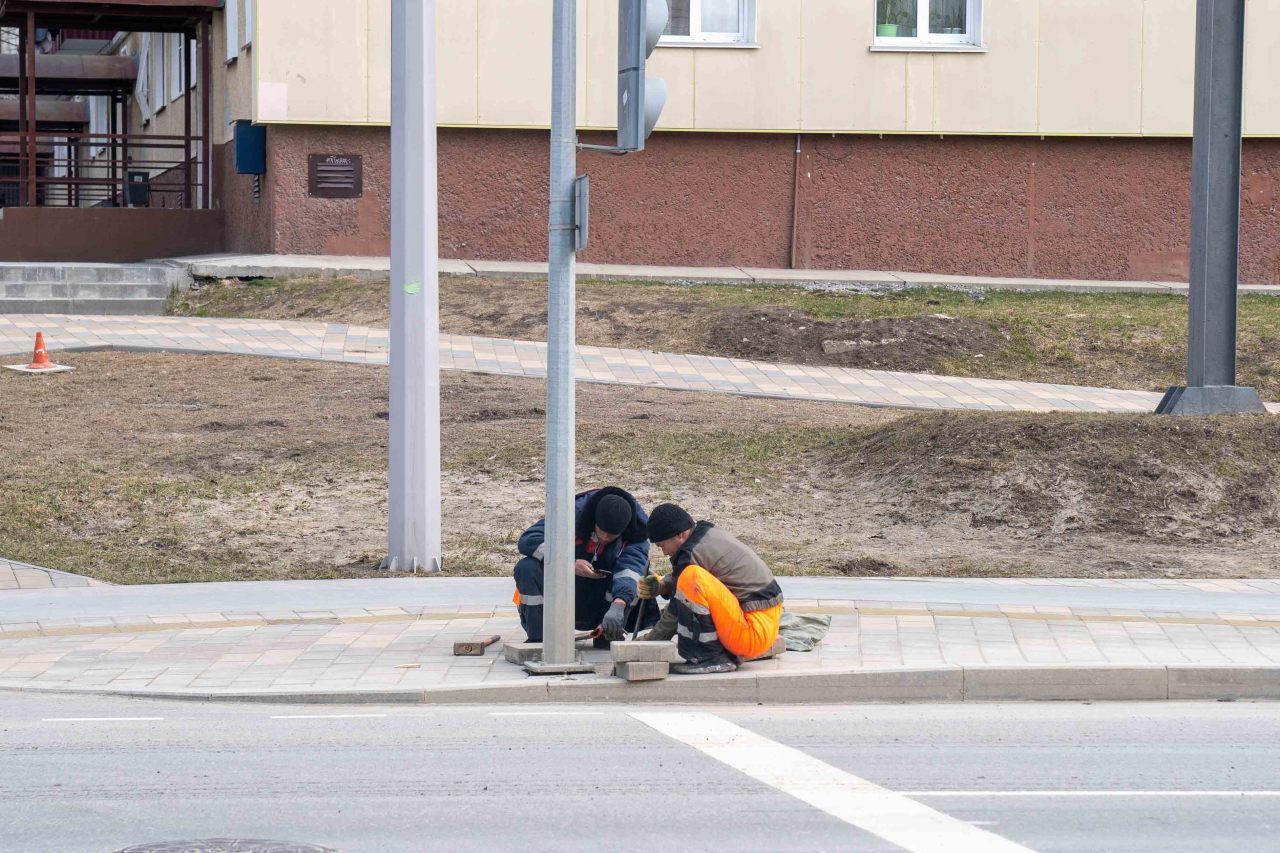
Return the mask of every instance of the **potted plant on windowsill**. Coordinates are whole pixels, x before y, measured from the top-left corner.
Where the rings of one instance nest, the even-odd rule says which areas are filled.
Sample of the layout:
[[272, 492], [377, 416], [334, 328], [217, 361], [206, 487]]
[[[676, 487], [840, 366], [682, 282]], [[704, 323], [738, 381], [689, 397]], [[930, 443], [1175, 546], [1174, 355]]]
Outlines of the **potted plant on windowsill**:
[[910, 29], [898, 22], [908, 20], [909, 12], [905, 4], [912, 0], [877, 0], [877, 37], [893, 38], [908, 34], [902, 31]]

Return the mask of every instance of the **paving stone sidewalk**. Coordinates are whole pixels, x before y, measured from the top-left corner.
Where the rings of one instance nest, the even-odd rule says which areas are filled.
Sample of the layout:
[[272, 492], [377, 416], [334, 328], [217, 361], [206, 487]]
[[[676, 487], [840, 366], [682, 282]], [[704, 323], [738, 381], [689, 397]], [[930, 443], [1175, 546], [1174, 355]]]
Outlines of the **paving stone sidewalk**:
[[[736, 359], [583, 346], [578, 349], [577, 374], [580, 381], [789, 399], [925, 410], [1120, 412], [1153, 412], [1160, 401], [1160, 393], [878, 371], [762, 363]], [[0, 356], [18, 357], [29, 353], [35, 333], [43, 330], [51, 353], [108, 349], [143, 351], [231, 354], [376, 365], [388, 364], [389, 331], [367, 327], [302, 322], [162, 317], [98, 317], [43, 315], [0, 315]], [[466, 336], [441, 335], [442, 369], [540, 379], [546, 376], [546, 345], [542, 343]], [[1271, 408], [1280, 414], [1280, 403]]]
[[46, 569], [0, 558], [0, 591], [59, 588], [70, 588], [105, 585], [100, 581], [86, 577], [56, 570]]
[[[112, 618], [99, 616], [0, 625], [0, 689], [40, 689], [237, 697], [369, 697], [451, 689], [455, 701], [470, 688], [527, 687], [532, 680], [519, 668], [504, 661], [499, 648], [480, 658], [453, 658], [455, 642], [498, 633], [508, 642], [524, 639], [513, 606], [455, 605], [218, 612]], [[1280, 614], [1234, 612], [1165, 612], [1038, 605], [1001, 605], [848, 600], [794, 599], [787, 605], [793, 612], [830, 614], [834, 627], [818, 650], [745, 665], [742, 674], [758, 689], [771, 678], [791, 678], [796, 689], [818, 689], [824, 678], [902, 670], [931, 670], [944, 680], [953, 672], [1055, 671], [1081, 667], [1130, 668], [1149, 675], [1154, 667], [1254, 668], [1280, 694]], [[1171, 582], [1208, 593], [1276, 594], [1275, 582]], [[579, 686], [616, 686], [604, 655], [590, 652], [601, 669], [576, 681]], [[991, 581], [996, 584], [1032, 584], [1052, 603], [1054, 589], [1083, 582]], [[706, 695], [695, 691], [689, 701], [701, 701]], [[31, 598], [37, 609], [48, 603]]]
[[[676, 283], [775, 284], [829, 288], [867, 288], [948, 287], [975, 290], [1166, 293], [1187, 293], [1186, 282], [1071, 280], [1017, 277], [963, 276], [929, 273], [853, 270], [776, 269], [748, 267], [696, 267], [578, 263], [579, 278], [588, 280], [651, 281]], [[167, 264], [183, 270], [195, 278], [264, 278], [297, 277], [387, 279], [390, 274], [390, 258], [382, 257], [307, 255], [240, 255], [225, 253], [167, 260]], [[441, 274], [456, 276], [546, 278], [546, 262], [441, 259]], [[1279, 285], [1241, 285], [1241, 291], [1280, 295]]]

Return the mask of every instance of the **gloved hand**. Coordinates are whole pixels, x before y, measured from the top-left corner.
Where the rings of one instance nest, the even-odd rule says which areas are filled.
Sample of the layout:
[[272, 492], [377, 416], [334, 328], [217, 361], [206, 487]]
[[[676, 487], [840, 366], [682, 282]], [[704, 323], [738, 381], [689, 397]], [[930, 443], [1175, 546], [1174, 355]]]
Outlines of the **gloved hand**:
[[620, 600], [615, 600], [602, 621], [601, 628], [604, 636], [611, 641], [618, 641], [624, 639], [625, 631], [626, 603]]
[[662, 576], [654, 575], [647, 575], [639, 580], [637, 587], [639, 597], [644, 600], [650, 600], [658, 597], [663, 579]]

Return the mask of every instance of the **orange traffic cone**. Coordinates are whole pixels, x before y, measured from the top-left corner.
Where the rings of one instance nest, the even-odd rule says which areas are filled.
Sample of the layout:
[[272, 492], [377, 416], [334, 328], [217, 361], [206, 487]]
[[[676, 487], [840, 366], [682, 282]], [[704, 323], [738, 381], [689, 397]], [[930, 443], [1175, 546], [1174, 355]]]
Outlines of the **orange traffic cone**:
[[27, 365], [27, 370], [47, 370], [56, 369], [58, 366], [49, 359], [42, 332], [37, 332], [36, 336], [34, 349], [31, 363]]

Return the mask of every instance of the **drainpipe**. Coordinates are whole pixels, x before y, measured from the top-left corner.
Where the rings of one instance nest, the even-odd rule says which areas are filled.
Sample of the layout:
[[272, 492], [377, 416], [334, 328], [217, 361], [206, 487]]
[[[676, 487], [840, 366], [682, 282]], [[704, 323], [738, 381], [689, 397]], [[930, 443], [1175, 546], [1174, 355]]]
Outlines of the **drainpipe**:
[[801, 177], [802, 134], [796, 134], [794, 181], [793, 186], [793, 201], [790, 246], [790, 268], [798, 269], [798, 243], [800, 210], [799, 206], [802, 175]]

